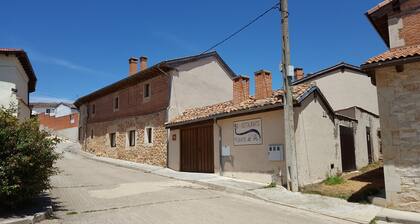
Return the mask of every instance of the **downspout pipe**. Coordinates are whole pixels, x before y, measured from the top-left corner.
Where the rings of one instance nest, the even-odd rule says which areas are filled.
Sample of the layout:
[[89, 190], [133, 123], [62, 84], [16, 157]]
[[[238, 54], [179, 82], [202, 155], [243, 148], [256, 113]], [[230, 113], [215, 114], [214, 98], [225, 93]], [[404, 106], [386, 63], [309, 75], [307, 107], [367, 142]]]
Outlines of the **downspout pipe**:
[[222, 152], [222, 131], [221, 126], [217, 123], [217, 119], [216, 118], [212, 119], [214, 120], [214, 124], [218, 127], [218, 133], [219, 137], [218, 135], [219, 149], [219, 161], [220, 171], [220, 175], [222, 175], [223, 177], [224, 169], [223, 159]]

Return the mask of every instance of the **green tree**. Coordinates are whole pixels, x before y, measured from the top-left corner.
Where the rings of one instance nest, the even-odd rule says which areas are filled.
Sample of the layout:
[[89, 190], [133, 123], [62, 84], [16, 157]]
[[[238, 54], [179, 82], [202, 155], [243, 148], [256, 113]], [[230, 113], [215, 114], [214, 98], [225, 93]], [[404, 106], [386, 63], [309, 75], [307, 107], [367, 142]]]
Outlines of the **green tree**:
[[19, 121], [14, 115], [14, 110], [1, 108], [0, 111], [0, 205], [12, 208], [20, 205], [35, 197], [45, 190], [50, 188], [49, 177], [57, 173], [58, 169], [54, 165], [55, 161], [59, 158], [59, 154], [54, 151], [54, 148], [60, 139], [50, 136], [48, 132], [39, 130], [39, 123], [37, 118], [32, 118], [25, 121]]

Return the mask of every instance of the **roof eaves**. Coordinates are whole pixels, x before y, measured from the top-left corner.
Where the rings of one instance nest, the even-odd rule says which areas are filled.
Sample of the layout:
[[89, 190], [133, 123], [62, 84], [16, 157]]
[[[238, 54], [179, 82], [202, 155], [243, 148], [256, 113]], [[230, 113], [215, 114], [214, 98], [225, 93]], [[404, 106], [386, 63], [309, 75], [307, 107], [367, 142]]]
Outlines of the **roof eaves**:
[[412, 56], [396, 58], [394, 59], [384, 60], [378, 61], [380, 62], [366, 63], [361, 65], [361, 69], [364, 71], [368, 71], [376, 68], [379, 67], [391, 66], [396, 65], [414, 62], [420, 61], [420, 55], [415, 55], [417, 56]]
[[360, 67], [343, 62], [340, 63], [327, 68], [321, 70], [309, 75], [304, 77], [304, 78], [297, 80], [292, 83], [292, 85], [295, 85], [303, 83], [317, 77], [342, 68], [346, 68], [350, 70], [356, 71], [360, 73], [364, 73], [363, 72]]

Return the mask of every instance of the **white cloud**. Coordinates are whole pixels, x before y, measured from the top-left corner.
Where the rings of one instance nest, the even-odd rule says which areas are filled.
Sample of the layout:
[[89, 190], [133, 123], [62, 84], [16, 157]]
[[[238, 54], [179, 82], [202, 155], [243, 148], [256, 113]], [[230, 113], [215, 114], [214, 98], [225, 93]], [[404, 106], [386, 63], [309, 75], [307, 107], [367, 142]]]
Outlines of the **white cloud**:
[[107, 73], [77, 64], [68, 60], [49, 56], [42, 54], [38, 52], [31, 51], [31, 60], [45, 63], [64, 67], [65, 68], [81, 72], [93, 74], [104, 75], [108, 75]]
[[31, 103], [36, 102], [59, 102], [72, 103], [75, 101], [67, 98], [63, 98], [47, 96], [40, 95], [36, 95], [34, 96], [30, 96], [30, 101]]

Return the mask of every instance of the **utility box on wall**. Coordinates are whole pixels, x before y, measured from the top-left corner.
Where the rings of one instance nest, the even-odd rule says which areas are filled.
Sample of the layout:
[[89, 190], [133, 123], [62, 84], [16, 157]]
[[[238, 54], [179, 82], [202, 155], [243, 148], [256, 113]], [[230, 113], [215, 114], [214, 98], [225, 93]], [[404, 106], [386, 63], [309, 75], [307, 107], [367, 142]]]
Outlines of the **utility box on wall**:
[[270, 144], [268, 147], [268, 159], [271, 161], [283, 161], [284, 159], [284, 155], [283, 144]]

